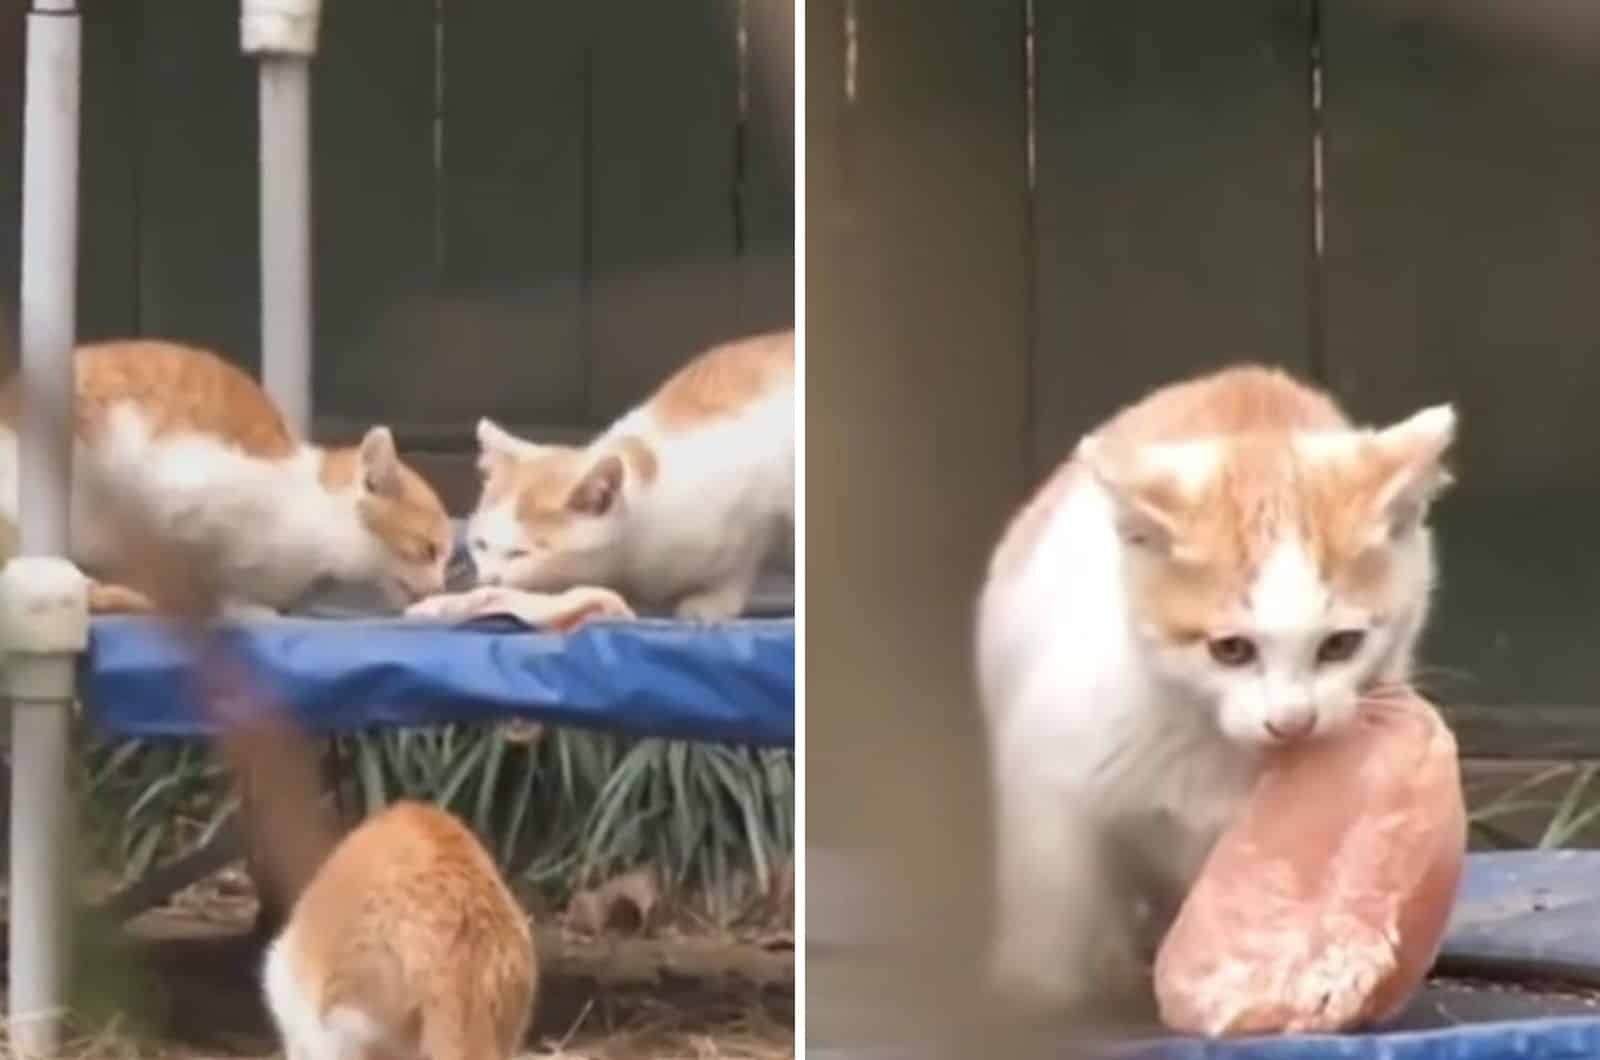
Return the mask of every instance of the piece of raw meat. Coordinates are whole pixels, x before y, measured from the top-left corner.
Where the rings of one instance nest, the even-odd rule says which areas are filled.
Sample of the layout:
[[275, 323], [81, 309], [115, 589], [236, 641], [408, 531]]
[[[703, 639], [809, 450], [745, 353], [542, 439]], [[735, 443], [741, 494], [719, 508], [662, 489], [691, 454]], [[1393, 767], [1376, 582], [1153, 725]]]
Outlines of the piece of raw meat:
[[1266, 768], [1239, 821], [1220, 838], [1157, 953], [1154, 982], [1162, 1019], [1172, 1030], [1214, 1036], [1287, 1032], [1334, 1032], [1378, 1022], [1398, 1012], [1426, 976], [1442, 940], [1463, 865], [1467, 832], [1455, 739], [1432, 705], [1407, 692], [1365, 703], [1352, 728], [1341, 735], [1279, 752]]

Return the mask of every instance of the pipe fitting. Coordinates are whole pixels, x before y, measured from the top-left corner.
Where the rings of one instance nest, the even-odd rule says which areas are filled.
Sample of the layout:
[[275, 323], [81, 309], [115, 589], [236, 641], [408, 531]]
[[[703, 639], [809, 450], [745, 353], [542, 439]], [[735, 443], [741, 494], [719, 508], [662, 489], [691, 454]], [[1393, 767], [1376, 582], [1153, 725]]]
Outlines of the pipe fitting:
[[11, 656], [74, 656], [87, 648], [89, 626], [88, 581], [75, 565], [63, 558], [48, 556], [23, 556], [13, 558], [0, 571], [0, 642]]
[[241, 0], [241, 47], [246, 55], [285, 55], [309, 58], [317, 51], [321, 0]]

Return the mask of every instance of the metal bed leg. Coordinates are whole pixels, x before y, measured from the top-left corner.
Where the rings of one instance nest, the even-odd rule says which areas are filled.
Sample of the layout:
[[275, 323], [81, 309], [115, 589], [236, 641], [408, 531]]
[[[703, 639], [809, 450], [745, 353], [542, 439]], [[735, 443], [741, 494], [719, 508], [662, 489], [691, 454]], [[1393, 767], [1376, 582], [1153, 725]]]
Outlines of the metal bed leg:
[[88, 641], [87, 581], [68, 561], [51, 557], [19, 557], [0, 572], [0, 605], [7, 651], [6, 692], [11, 704], [14, 752], [11, 807], [10, 1016], [10, 1043], [23, 1056], [49, 1056], [58, 1052], [65, 1004], [71, 859], [72, 805], [66, 781], [77, 662]]

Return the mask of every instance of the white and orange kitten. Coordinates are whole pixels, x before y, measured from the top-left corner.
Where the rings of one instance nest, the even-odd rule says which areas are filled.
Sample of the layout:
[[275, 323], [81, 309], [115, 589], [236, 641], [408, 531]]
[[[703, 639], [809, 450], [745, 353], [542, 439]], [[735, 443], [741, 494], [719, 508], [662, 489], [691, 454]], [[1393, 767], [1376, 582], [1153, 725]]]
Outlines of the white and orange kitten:
[[1143, 964], [1220, 831], [1234, 819], [1267, 747], [1337, 731], [1351, 721], [1363, 692], [1408, 679], [1435, 576], [1426, 512], [1447, 477], [1440, 460], [1454, 438], [1456, 417], [1448, 404], [1430, 408], [1386, 429], [1355, 428], [1326, 395], [1271, 369], [1243, 365], [1158, 389], [1094, 430], [1011, 522], [993, 557], [976, 616], [977, 666], [995, 794], [996, 915], [989, 970], [998, 986], [1015, 999], [1058, 1008], [1148, 990]]
[[793, 528], [795, 480], [794, 333], [760, 335], [714, 347], [698, 355], [585, 448], [536, 444], [514, 437], [486, 419], [478, 427], [483, 488], [467, 530], [471, 552], [481, 583], [549, 593], [587, 584], [615, 589], [631, 602], [668, 609], [685, 618], [712, 620], [736, 616], [743, 610], [764, 560]]
[[[130, 578], [119, 544], [85, 484], [91, 475], [121, 488], [153, 514], [159, 528], [217, 562], [229, 611], [246, 613], [289, 606], [321, 577], [377, 587], [397, 605], [438, 592], [442, 587], [451, 539], [449, 520], [434, 490], [399, 459], [390, 430], [374, 426], [355, 447], [327, 449], [296, 439], [268, 396], [250, 375], [211, 352], [171, 342], [138, 340], [85, 345], [76, 351], [76, 442], [70, 534], [72, 559], [92, 573], [113, 582]], [[15, 526], [20, 488], [16, 430], [20, 396], [15, 378], [0, 396], [0, 514]], [[90, 596], [97, 610], [141, 609], [150, 606], [140, 595], [113, 584], [99, 583]]]
[[504, 883], [491, 857], [463, 823], [433, 804], [403, 800], [367, 819], [338, 843], [296, 901], [287, 924], [268, 949], [262, 972], [265, 998], [290, 1060], [336, 1060], [361, 1057], [394, 1060], [507, 1060], [517, 1054], [531, 1020], [538, 983], [536, 950], [529, 922]]

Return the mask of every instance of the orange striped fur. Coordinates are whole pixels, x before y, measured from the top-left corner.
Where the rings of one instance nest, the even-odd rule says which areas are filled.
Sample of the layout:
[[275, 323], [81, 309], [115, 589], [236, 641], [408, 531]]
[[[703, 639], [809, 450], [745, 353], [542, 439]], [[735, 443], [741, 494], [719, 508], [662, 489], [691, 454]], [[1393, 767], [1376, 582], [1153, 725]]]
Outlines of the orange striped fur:
[[436, 1060], [505, 1060], [516, 1053], [530, 1024], [538, 983], [537, 961], [530, 922], [503, 882], [490, 855], [461, 821], [431, 804], [407, 801], [395, 804], [362, 823], [338, 844], [295, 903], [289, 922], [269, 952], [265, 980], [268, 1001], [291, 1056], [335, 1054], [298, 1051], [316, 1043], [344, 1043], [343, 1056], [427, 1057]]

